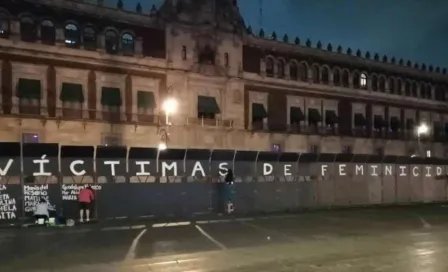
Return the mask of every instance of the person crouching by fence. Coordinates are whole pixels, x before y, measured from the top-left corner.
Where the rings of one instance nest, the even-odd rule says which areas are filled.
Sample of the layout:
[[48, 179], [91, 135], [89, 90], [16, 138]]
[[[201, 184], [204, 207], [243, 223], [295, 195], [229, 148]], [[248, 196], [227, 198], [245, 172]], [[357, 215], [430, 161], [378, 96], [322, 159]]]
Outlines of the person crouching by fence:
[[34, 215], [36, 222], [36, 224], [40, 224], [42, 225], [46, 222], [47, 222], [50, 216], [50, 211], [49, 213], [50, 208], [48, 203], [46, 199], [42, 198], [41, 198], [39, 202], [34, 208]]
[[94, 195], [93, 190], [89, 185], [88, 187], [81, 189], [78, 198], [80, 207], [80, 223], [84, 222], [84, 213], [85, 215], [85, 221], [88, 222], [90, 221], [90, 211], [92, 202], [94, 199]]

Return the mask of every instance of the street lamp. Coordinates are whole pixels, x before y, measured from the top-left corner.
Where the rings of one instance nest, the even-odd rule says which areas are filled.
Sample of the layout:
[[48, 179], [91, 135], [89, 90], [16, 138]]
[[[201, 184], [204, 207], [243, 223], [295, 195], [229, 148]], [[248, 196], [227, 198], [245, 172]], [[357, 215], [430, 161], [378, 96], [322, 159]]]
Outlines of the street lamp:
[[417, 128], [417, 136], [419, 139], [421, 135], [426, 135], [429, 131], [429, 127], [425, 124], [427, 123], [421, 123]]
[[429, 128], [427, 124], [425, 123], [421, 123], [416, 129], [417, 138], [418, 144], [418, 150], [420, 154], [422, 153], [421, 146], [421, 136], [423, 135], [427, 135], [429, 132]]
[[169, 117], [177, 112], [178, 108], [178, 101], [174, 98], [172, 90], [172, 89], [171, 85], [168, 89], [168, 94], [166, 99], [162, 102], [162, 106], [161, 108], [163, 112], [165, 115], [165, 126], [158, 131], [161, 137], [161, 141], [158, 146], [158, 150], [160, 151], [168, 149], [167, 148], [167, 143], [169, 139], [169, 128], [171, 125], [171, 121], [170, 123]]

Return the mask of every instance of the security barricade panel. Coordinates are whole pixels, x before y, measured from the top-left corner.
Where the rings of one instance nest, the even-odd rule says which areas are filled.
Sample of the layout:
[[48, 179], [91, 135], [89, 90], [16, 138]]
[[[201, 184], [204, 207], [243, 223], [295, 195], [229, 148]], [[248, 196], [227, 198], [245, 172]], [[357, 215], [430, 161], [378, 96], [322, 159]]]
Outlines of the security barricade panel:
[[223, 181], [229, 169], [233, 169], [232, 170], [235, 176], [234, 167], [234, 163], [236, 152], [235, 150], [211, 150], [210, 169], [210, 175], [213, 179], [213, 181], [217, 181], [219, 180]]
[[[69, 218], [78, 218], [78, 192], [90, 184], [94, 190], [95, 198], [92, 213], [99, 218], [114, 217], [164, 216], [169, 215], [185, 216], [223, 211], [222, 204], [229, 199], [228, 190], [232, 185], [232, 197], [236, 212], [274, 211], [323, 206], [349, 206], [382, 204], [435, 202], [447, 200], [447, 170], [448, 161], [444, 159], [356, 154], [333, 154], [289, 153], [257, 151], [193, 149], [175, 149], [159, 150], [154, 148], [95, 146], [60, 146], [56, 144], [36, 144], [0, 143], [0, 221], [5, 222], [24, 216], [31, 217], [35, 206], [42, 198], [48, 201], [60, 213]], [[222, 183], [229, 169], [233, 170], [234, 185]]]
[[36, 183], [43, 184], [51, 183], [53, 184], [58, 183], [59, 169], [59, 144], [44, 144], [24, 143], [22, 146], [22, 155], [24, 183], [27, 184], [32, 184]]
[[292, 182], [297, 181], [299, 176], [299, 168], [298, 164], [299, 158], [299, 154], [297, 153], [286, 152], [284, 153], [280, 153], [279, 155], [278, 162], [278, 166], [275, 170], [275, 175], [278, 177], [279, 181], [283, 181]]
[[[335, 181], [336, 174], [339, 168], [334, 162], [336, 156], [332, 156], [329, 154], [317, 154], [313, 159], [313, 163], [310, 163], [310, 169], [311, 181], [315, 182], [318, 189], [317, 196], [320, 205], [328, 206], [332, 206], [337, 204], [337, 198], [338, 196], [336, 192], [337, 189]], [[299, 160], [299, 167], [304, 156], [311, 157], [307, 154], [302, 154]]]
[[236, 151], [234, 162], [234, 175], [237, 182], [252, 182], [256, 181], [255, 175], [257, 156], [259, 152], [251, 151]]
[[444, 170], [444, 160], [437, 158], [431, 158], [426, 161], [424, 177], [423, 184], [424, 202], [428, 203], [433, 202], [442, 201], [444, 197], [445, 193], [445, 184], [444, 179], [438, 177], [443, 176]]
[[198, 182], [202, 181], [202, 182], [206, 181], [210, 174], [210, 168], [211, 150], [203, 149], [187, 149], [185, 157], [185, 174], [187, 178], [187, 182]]
[[278, 169], [279, 152], [259, 152], [256, 157], [255, 176], [258, 178], [257, 181], [262, 182], [270, 182], [274, 181], [276, 177], [276, 173], [275, 169]]
[[75, 183], [79, 184], [84, 183], [94, 183], [94, 178], [95, 174], [94, 167], [95, 146], [60, 146], [60, 171], [62, 178], [62, 183], [65, 184]]
[[157, 171], [158, 149], [154, 148], [146, 148], [132, 147], [129, 149], [128, 160], [128, 171], [129, 181], [132, 183], [152, 183], [156, 181]]
[[21, 168], [21, 147], [20, 143], [10, 143], [4, 142], [0, 144], [0, 223], [9, 223], [23, 216], [23, 191], [21, 183], [21, 177], [22, 173]]
[[97, 146], [96, 151], [95, 161], [97, 182], [101, 184], [104, 183], [122, 183], [127, 182], [127, 147], [105, 146]]
[[182, 182], [185, 175], [185, 163], [186, 149], [166, 149], [168, 150], [163, 150], [158, 153], [158, 161], [157, 165], [158, 169], [157, 170], [160, 182], [163, 183], [177, 183]]
[[[95, 185], [96, 179], [94, 166], [95, 146], [60, 146], [60, 167], [61, 183], [60, 185], [62, 198], [61, 201], [61, 214], [69, 218], [77, 218], [79, 208], [78, 197], [80, 190], [90, 185], [96, 191], [101, 189], [101, 186]], [[95, 214], [95, 205], [92, 211], [92, 218]]]
[[423, 179], [425, 168], [425, 163], [426, 159], [424, 159], [416, 157], [411, 157], [410, 159], [410, 163], [408, 168], [409, 170], [408, 174], [410, 187], [411, 187], [411, 202], [416, 203], [421, 202], [424, 200], [423, 183]]

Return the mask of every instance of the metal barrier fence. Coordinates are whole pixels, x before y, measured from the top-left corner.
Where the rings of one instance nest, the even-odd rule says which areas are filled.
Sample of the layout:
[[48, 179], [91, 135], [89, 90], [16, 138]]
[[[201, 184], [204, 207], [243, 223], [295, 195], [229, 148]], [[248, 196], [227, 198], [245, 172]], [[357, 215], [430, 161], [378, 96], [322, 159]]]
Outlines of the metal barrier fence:
[[219, 205], [219, 183], [229, 168], [233, 170], [235, 178], [235, 212], [246, 213], [260, 211], [266, 212], [325, 206], [345, 206], [434, 202], [445, 201], [447, 197], [447, 183], [445, 177], [448, 172], [448, 160], [433, 158], [418, 158], [353, 154], [322, 154], [263, 152], [231, 150], [172, 149], [162, 151], [152, 148], [100, 146], [61, 146], [57, 144], [38, 144], [0, 143], [0, 221], [12, 220], [32, 214], [32, 209], [41, 197], [47, 198], [66, 217], [76, 217], [78, 208], [77, 197], [80, 189], [90, 183], [96, 191], [95, 215], [100, 218], [176, 215], [189, 216], [199, 213], [214, 213]]

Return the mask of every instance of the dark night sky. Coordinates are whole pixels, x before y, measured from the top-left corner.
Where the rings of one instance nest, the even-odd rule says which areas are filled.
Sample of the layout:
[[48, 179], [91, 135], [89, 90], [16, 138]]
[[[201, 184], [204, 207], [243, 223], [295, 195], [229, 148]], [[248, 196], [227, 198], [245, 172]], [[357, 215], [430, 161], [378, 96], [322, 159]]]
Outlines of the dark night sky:
[[[260, 1], [262, 5], [262, 25], [267, 35], [275, 30], [279, 38], [288, 33], [291, 41], [297, 35], [303, 41], [310, 37], [314, 46], [319, 39], [325, 46], [330, 41], [334, 48], [338, 45], [342, 45], [344, 49], [350, 46], [354, 52], [359, 48], [363, 52], [368, 51], [382, 55], [394, 56], [398, 59], [410, 60], [429, 65], [448, 67], [448, 56], [446, 52], [448, 40], [448, 1], [442, 0], [317, 0], [239, 0], [240, 9], [246, 23], [252, 27], [257, 34], [260, 27]], [[148, 12], [152, 4], [160, 5], [163, 0], [124, 0], [125, 8], [134, 11], [136, 3], [140, 1], [145, 11]], [[105, 0], [114, 6], [118, 0]]]

